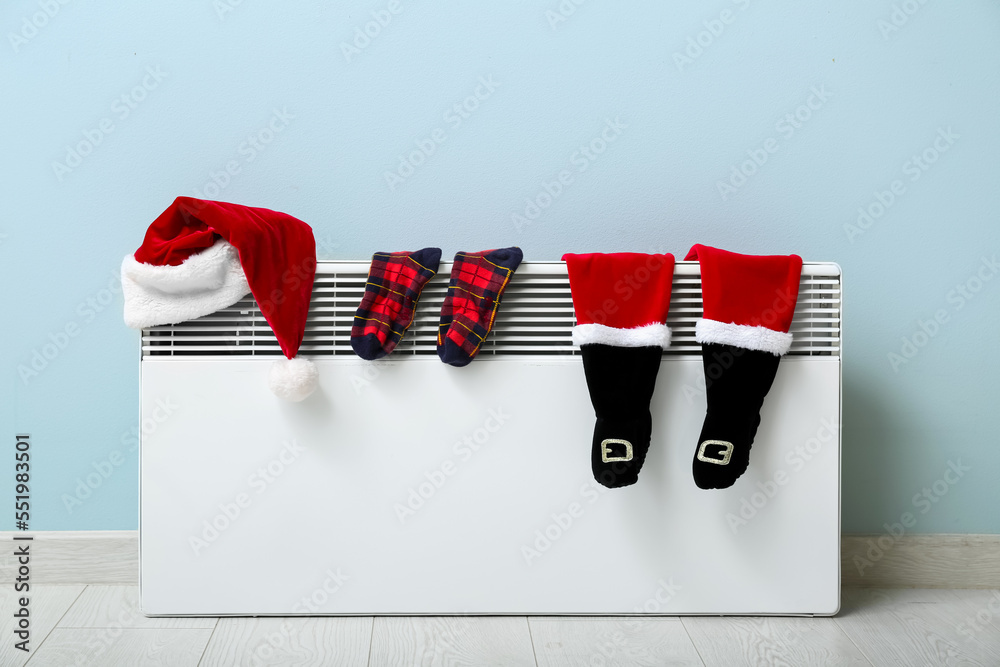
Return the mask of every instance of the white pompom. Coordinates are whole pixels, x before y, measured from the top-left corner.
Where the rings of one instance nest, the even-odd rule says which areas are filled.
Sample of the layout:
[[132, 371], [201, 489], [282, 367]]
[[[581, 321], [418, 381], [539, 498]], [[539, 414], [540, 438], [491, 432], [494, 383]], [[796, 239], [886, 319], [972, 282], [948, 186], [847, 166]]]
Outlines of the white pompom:
[[283, 358], [274, 362], [269, 370], [268, 386], [274, 394], [284, 399], [295, 402], [302, 401], [314, 392], [318, 385], [318, 369], [312, 361], [299, 357], [291, 359]]

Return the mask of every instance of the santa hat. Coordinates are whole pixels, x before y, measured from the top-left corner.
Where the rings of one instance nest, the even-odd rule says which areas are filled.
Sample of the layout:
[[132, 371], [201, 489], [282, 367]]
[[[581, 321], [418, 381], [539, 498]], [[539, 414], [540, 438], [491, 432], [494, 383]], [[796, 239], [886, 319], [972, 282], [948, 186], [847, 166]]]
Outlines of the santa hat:
[[633, 253], [565, 255], [577, 324], [572, 333], [574, 343], [580, 346], [588, 388], [597, 419], [591, 449], [592, 469], [596, 480], [607, 487], [620, 487], [635, 483], [649, 447], [651, 432], [650, 403], [663, 351], [670, 343], [670, 331], [666, 324], [669, 307], [674, 266], [674, 256]]
[[272, 364], [268, 382], [274, 394], [292, 401], [303, 400], [315, 390], [319, 374], [311, 361], [296, 356], [304, 334], [316, 268], [315, 242], [311, 226], [291, 216], [267, 209], [179, 196], [148, 228], [143, 243], [134, 254], [124, 257], [121, 273], [125, 305], [124, 314], [126, 326], [139, 329], [202, 317], [234, 304], [248, 293], [252, 293], [286, 357]]
[[782, 356], [791, 348], [792, 336], [789, 331], [797, 299], [803, 259], [797, 255], [777, 256], [744, 255], [697, 244], [690, 249], [685, 259], [700, 261], [704, 317], [696, 323], [696, 340], [700, 343], [718, 343]]
[[790, 328], [797, 300], [802, 264], [799, 255], [775, 256], [755, 256], [738, 254], [695, 244], [686, 259], [700, 262], [704, 316], [696, 323], [695, 336], [701, 345], [706, 387], [707, 411], [693, 461], [693, 474], [696, 485], [704, 489], [730, 488], [748, 468], [751, 448], [761, 421], [761, 408], [776, 376], [781, 356], [787, 353], [792, 343]]
[[674, 265], [674, 255], [654, 255], [638, 253], [590, 254], [566, 254], [562, 258], [566, 261], [577, 324], [571, 332], [575, 345], [600, 344], [622, 347], [658, 346], [664, 349], [669, 348], [671, 332], [665, 322], [668, 314]]

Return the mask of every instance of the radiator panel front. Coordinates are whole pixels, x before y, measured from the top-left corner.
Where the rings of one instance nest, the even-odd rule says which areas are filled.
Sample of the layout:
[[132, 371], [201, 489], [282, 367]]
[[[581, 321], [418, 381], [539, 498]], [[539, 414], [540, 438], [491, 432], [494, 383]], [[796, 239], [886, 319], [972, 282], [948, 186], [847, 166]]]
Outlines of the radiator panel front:
[[141, 529], [141, 610], [152, 615], [418, 614], [833, 614], [839, 609], [840, 355], [784, 357], [765, 405], [748, 472], [728, 491], [703, 491], [692, 483], [691, 462], [705, 410], [701, 361], [696, 355], [663, 357], [651, 409], [654, 419], [653, 444], [636, 486], [608, 491], [592, 482], [589, 455], [593, 418], [580, 356], [484, 356], [465, 368], [452, 368], [431, 357], [412, 355], [373, 363], [346, 356], [317, 359], [322, 389], [301, 405], [280, 401], [265, 386], [271, 358], [145, 357], [142, 364]]

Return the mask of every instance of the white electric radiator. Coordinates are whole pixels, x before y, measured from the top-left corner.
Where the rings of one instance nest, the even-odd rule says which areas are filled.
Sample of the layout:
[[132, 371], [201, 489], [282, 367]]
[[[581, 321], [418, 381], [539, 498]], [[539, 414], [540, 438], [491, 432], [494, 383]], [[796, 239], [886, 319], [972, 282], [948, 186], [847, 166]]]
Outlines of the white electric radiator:
[[573, 306], [564, 262], [524, 262], [504, 295], [493, 331], [474, 362], [463, 369], [446, 366], [435, 356], [436, 326], [451, 267], [444, 263], [421, 297], [415, 322], [391, 356], [371, 363], [355, 357], [348, 341], [353, 317], [364, 290], [369, 262], [319, 262], [302, 353], [316, 360], [321, 388], [303, 403], [288, 403], [270, 394], [265, 377], [280, 348], [252, 298], [199, 320], [145, 330], [142, 335], [140, 547], [142, 611], [151, 615], [422, 614], [835, 614], [839, 609], [840, 539], [841, 278], [839, 266], [806, 262], [792, 328], [794, 342], [767, 397], [748, 472], [729, 490], [700, 490], [692, 481], [691, 464], [705, 411], [703, 370], [693, 325], [702, 312], [698, 263], [677, 263], [670, 311], [673, 345], [664, 352], [652, 404], [652, 444], [636, 485], [609, 491], [593, 482], [589, 458], [594, 420], [578, 347], [572, 345]]

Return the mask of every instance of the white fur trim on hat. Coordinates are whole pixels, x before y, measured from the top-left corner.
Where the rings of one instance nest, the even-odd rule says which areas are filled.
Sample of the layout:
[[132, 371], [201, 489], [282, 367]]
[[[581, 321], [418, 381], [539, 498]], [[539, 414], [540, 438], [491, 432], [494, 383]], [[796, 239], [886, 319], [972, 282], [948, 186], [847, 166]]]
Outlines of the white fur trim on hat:
[[192, 255], [178, 266], [156, 266], [138, 262], [133, 255], [126, 256], [122, 262], [121, 273], [124, 301], [124, 319], [127, 326], [137, 329], [166, 324], [173, 324], [210, 314], [237, 302], [251, 290], [241, 266], [237, 250], [225, 240], [219, 239], [210, 247], [199, 253]]
[[572, 340], [575, 345], [580, 346], [587, 344], [602, 344], [620, 347], [637, 347], [658, 346], [664, 349], [670, 346], [671, 331], [667, 325], [662, 323], [655, 323], [633, 328], [616, 328], [594, 323], [576, 325], [572, 331]]
[[278, 397], [295, 402], [302, 401], [314, 392], [318, 385], [318, 370], [313, 362], [308, 359], [297, 356], [291, 359], [283, 358], [276, 360], [271, 366], [268, 378], [268, 385], [271, 391]]
[[761, 326], [740, 325], [733, 323], [726, 323], [709, 319], [701, 319], [696, 323], [695, 332], [696, 340], [700, 343], [709, 343], [726, 344], [745, 349], [772, 353], [777, 356], [781, 356], [787, 353], [791, 346], [793, 339], [792, 334], [778, 331]]

